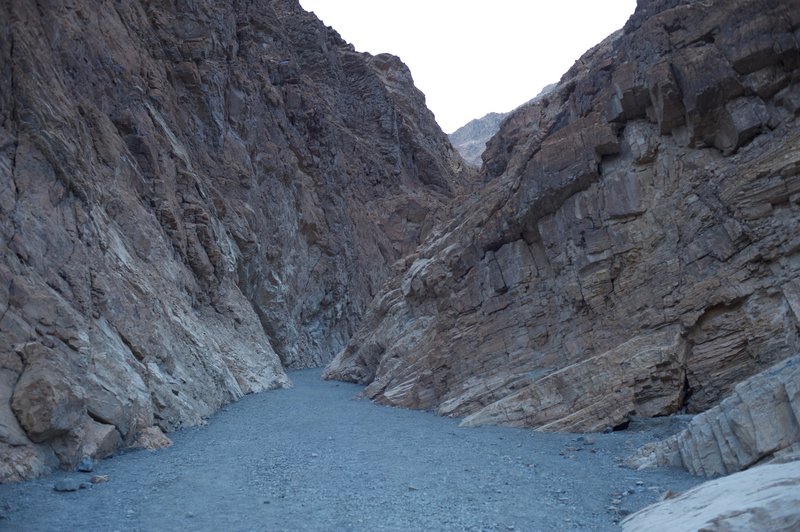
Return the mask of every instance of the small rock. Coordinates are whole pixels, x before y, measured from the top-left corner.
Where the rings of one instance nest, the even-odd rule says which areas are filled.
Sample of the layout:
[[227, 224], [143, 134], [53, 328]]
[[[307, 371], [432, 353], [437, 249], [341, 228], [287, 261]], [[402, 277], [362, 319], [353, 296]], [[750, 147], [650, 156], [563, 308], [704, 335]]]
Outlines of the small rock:
[[65, 479], [61, 479], [55, 482], [54, 487], [55, 491], [63, 492], [67, 492], [78, 491], [80, 488], [80, 482], [75, 479], [67, 478]]
[[609, 434], [613, 432], [613, 428], [609, 426], [607, 426], [603, 431], [604, 434]]
[[77, 471], [84, 472], [93, 472], [93, 462], [92, 458], [88, 456], [84, 456], [80, 461], [77, 466]]
[[644, 484], [644, 482], [640, 480], [639, 480], [634, 483], [638, 486], [643, 486]]
[[311, 453], [310, 457], [311, 456], [312, 458], [316, 458], [320, 455], [317, 453]]
[[81, 482], [79, 486], [80, 489], [89, 489], [93, 487], [93, 484], [90, 482]]
[[409, 491], [417, 491], [418, 489], [418, 488], [412, 485], [409, 485], [408, 488]]
[[107, 475], [93, 475], [90, 479], [90, 483], [97, 484], [107, 482], [109, 479]]

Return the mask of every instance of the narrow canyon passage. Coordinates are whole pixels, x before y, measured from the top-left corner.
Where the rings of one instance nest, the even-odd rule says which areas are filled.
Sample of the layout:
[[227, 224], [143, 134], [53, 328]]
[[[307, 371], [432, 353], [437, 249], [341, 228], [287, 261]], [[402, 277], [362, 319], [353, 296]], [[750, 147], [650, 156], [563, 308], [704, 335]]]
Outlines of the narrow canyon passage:
[[0, 530], [556, 530], [571, 529], [614, 530], [621, 515], [657, 501], [667, 489], [679, 493], [699, 481], [678, 470], [639, 472], [620, 467], [619, 460], [643, 443], [662, 437], [670, 427], [653, 425], [610, 434], [546, 434], [523, 429], [491, 427], [459, 428], [458, 420], [438, 417], [430, 413], [383, 407], [358, 398], [359, 385], [319, 380], [320, 370], [306, 370], [290, 373], [295, 387], [248, 396], [209, 419], [207, 426], [170, 433], [175, 445], [163, 451], [131, 451], [96, 464], [93, 474], [108, 475], [108, 482], [75, 492], [55, 492], [53, 483], [62, 478], [90, 479], [90, 473], [62, 472], [30, 482], [0, 485]]

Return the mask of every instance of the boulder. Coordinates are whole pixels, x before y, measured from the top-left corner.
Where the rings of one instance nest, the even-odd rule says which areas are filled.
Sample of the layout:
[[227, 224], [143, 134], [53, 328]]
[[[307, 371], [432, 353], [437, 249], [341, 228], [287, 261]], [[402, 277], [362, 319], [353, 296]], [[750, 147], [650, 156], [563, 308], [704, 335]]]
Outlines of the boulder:
[[737, 530], [750, 530], [791, 531], [800, 528], [800, 461], [786, 464], [765, 465], [706, 482], [683, 493], [648, 507], [627, 517], [621, 524], [624, 531], [629, 532], [656, 530], [702, 530], [711, 532]]

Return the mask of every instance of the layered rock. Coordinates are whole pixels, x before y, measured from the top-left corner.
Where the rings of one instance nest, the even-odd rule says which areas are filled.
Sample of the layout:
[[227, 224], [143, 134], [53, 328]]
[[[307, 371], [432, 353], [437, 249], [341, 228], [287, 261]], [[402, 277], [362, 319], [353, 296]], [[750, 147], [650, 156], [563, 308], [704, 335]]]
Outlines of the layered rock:
[[783, 455], [793, 455], [800, 451], [800, 354], [736, 385], [732, 394], [716, 406], [694, 417], [685, 429], [667, 440], [645, 446], [627, 461], [629, 466], [643, 468], [665, 465], [682, 466], [695, 475], [708, 476], [724, 475], [740, 471], [765, 460], [774, 458], [783, 459]]
[[371, 305], [359, 331], [326, 370], [327, 377], [366, 383], [368, 396], [382, 403], [435, 410], [442, 415], [466, 416], [466, 424], [494, 423], [531, 426], [549, 430], [587, 431], [623, 425], [630, 415], [660, 416], [681, 411], [696, 413], [715, 406], [737, 383], [800, 351], [798, 284], [800, 277], [800, 70], [800, 10], [794, 2], [744, 0], [724, 3], [655, 0], [641, 2], [626, 26], [582, 57], [548, 96], [508, 116], [484, 153], [483, 177], [491, 182], [405, 263], [408, 270], [392, 279]]
[[389, 274], [393, 262], [415, 248], [444, 214], [443, 208], [469, 173], [428, 110], [407, 69], [396, 56], [360, 54], [292, 0], [178, 3], [124, 2], [31, 2], [8, 0], [0, 3], [0, 326], [0, 480], [27, 478], [57, 463], [72, 465], [84, 455], [101, 456], [148, 435], [201, 421], [221, 405], [249, 392], [290, 384], [282, 368], [318, 365], [330, 359], [348, 340], [368, 302]]
[[697, 530], [710, 531], [752, 530], [791, 531], [800, 528], [800, 461], [787, 464], [762, 466], [726, 477], [706, 482], [684, 493], [646, 508], [628, 517], [621, 523], [623, 530], [628, 532], [658, 530]]

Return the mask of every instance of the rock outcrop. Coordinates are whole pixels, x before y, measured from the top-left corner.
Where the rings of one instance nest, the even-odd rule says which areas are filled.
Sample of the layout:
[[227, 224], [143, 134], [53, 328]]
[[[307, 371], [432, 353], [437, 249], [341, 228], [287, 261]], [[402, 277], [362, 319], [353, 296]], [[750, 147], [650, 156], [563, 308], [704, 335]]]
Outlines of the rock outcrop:
[[767, 459], [783, 459], [783, 455], [793, 455], [800, 451], [800, 354], [778, 364], [772, 368], [736, 385], [732, 394], [716, 406], [694, 417], [683, 431], [664, 441], [646, 445], [627, 461], [629, 466], [643, 468], [667, 465], [684, 467], [695, 475], [714, 476], [735, 473]]
[[485, 149], [487, 142], [496, 134], [499, 129], [501, 121], [510, 113], [502, 113], [492, 112], [480, 118], [472, 120], [452, 133], [448, 135], [451, 142], [468, 164], [477, 167], [481, 166], [481, 156]]
[[[487, 142], [498, 132], [502, 120], [510, 114], [510, 112], [501, 113], [491, 112], [481, 118], [472, 120], [447, 136], [453, 145], [467, 163], [476, 167], [480, 167], [482, 163], [481, 157], [486, 147]], [[536, 97], [527, 104], [534, 103], [542, 98], [555, 88], [557, 84], [550, 84], [543, 88]]]
[[684, 493], [646, 508], [628, 517], [621, 523], [624, 531], [630, 532], [658, 530], [699, 530], [713, 532], [739, 530], [766, 531], [792, 531], [800, 528], [800, 461], [788, 464], [759, 466], [750, 470], [707, 482]]
[[29, 478], [58, 463], [70, 467], [84, 455], [102, 456], [154, 434], [199, 422], [222, 405], [247, 393], [290, 384], [283, 369], [323, 364], [342, 348], [396, 260], [415, 249], [446, 211], [442, 208], [471, 174], [436, 124], [407, 68], [395, 56], [360, 54], [293, 0], [173, 3], [0, 1], [0, 419], [0, 480]]
[[591, 431], [624, 425], [629, 417], [701, 412], [718, 404], [741, 381], [800, 351], [800, 30], [800, 3], [773, 0], [722, 2], [643, 0], [624, 28], [584, 55], [545, 98], [508, 116], [484, 153], [483, 177], [490, 182], [406, 262], [407, 271], [393, 278], [371, 304], [360, 329], [326, 370], [326, 377], [367, 383], [366, 395], [381, 403], [434, 410], [443, 415], [466, 416], [465, 425], [493, 423], [566, 431]]

